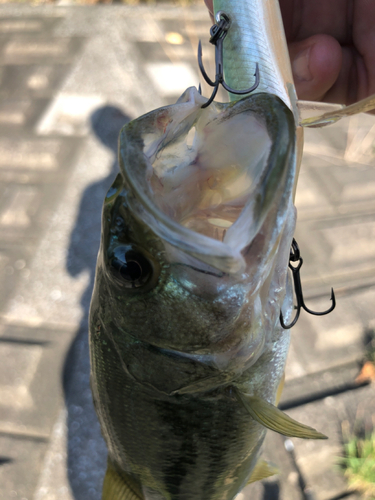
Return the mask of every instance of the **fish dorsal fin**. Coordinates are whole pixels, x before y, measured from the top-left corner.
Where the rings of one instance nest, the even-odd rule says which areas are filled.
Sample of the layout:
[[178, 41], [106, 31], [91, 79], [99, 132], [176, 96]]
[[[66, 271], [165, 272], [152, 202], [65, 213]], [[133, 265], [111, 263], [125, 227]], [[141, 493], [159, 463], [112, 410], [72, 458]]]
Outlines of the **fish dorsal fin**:
[[[298, 106], [301, 118], [300, 123], [301, 127], [322, 127], [334, 123], [344, 117], [348, 117], [360, 113], [368, 112], [375, 109], [375, 94], [368, 97], [348, 106], [345, 106], [334, 104], [316, 103], [304, 101], [298, 101]], [[303, 119], [303, 114], [309, 111], [319, 111], [320, 109], [325, 112], [322, 114]]]
[[261, 461], [258, 461], [247, 483], [248, 484], [250, 484], [257, 481], [265, 479], [272, 476], [280, 473], [279, 469], [275, 466], [263, 460], [259, 460]]
[[274, 406], [266, 401], [256, 396], [252, 396], [242, 393], [238, 388], [235, 392], [237, 397], [249, 413], [253, 419], [269, 429], [288, 437], [296, 437], [308, 439], [327, 439], [327, 436], [324, 435], [312, 428], [296, 421]]
[[102, 495], [102, 500], [143, 500], [143, 497], [140, 492], [134, 480], [129, 476], [124, 479], [123, 474], [120, 476], [113, 467], [110, 461], [108, 459], [107, 469], [106, 474], [104, 479]]

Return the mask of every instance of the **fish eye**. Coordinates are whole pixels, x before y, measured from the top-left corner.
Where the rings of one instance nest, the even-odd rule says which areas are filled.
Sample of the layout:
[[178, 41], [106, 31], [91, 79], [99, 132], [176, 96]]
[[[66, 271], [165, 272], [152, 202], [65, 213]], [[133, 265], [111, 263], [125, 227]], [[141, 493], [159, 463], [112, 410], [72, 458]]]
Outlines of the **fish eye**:
[[116, 247], [111, 253], [109, 260], [109, 265], [111, 273], [118, 279], [125, 288], [139, 288], [149, 282], [153, 274], [153, 267], [149, 259], [145, 255], [145, 253], [136, 248], [131, 245], [122, 245]]

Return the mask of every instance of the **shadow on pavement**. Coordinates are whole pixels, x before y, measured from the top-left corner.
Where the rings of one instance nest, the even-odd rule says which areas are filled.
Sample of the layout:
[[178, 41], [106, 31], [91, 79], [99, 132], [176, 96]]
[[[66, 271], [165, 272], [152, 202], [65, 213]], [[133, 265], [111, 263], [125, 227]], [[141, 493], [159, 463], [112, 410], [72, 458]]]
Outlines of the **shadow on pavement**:
[[110, 174], [101, 180], [90, 185], [83, 194], [75, 226], [71, 234], [66, 266], [70, 275], [74, 277], [85, 271], [89, 271], [90, 279], [89, 284], [82, 297], [83, 319], [74, 341], [71, 346], [64, 365], [63, 382], [66, 406], [68, 412], [67, 423], [68, 428], [67, 457], [68, 478], [73, 495], [76, 500], [100, 500], [103, 477], [105, 472], [107, 453], [94, 410], [89, 381], [90, 369], [88, 339], [88, 314], [95, 273], [96, 261], [100, 238], [101, 211], [105, 195], [118, 171], [117, 152], [117, 141], [120, 128], [131, 119], [114, 106], [104, 106], [95, 111], [91, 117], [92, 129], [101, 142], [113, 152], [114, 160]]
[[280, 488], [277, 482], [272, 482], [268, 483], [264, 483], [263, 488], [264, 486], [263, 499], [261, 500], [279, 500], [280, 496], [279, 497], [280, 489]]

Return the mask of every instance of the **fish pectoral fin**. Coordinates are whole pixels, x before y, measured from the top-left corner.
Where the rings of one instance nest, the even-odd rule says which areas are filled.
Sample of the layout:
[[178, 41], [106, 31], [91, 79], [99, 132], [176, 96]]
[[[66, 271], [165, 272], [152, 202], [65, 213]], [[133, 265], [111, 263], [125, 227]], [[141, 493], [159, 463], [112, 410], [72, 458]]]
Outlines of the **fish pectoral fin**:
[[108, 459], [107, 468], [104, 480], [102, 494], [102, 500], [144, 500], [134, 480], [130, 476], [124, 477], [124, 474], [119, 474]]
[[284, 371], [280, 382], [277, 390], [275, 402], [275, 403], [277, 406], [280, 401], [281, 397], [285, 382], [285, 371]]
[[272, 476], [280, 473], [279, 469], [275, 466], [263, 460], [261, 460], [257, 462], [257, 463], [247, 483], [248, 484], [250, 484], [257, 481], [265, 479]]
[[[368, 97], [348, 106], [337, 105], [333, 104], [325, 104], [326, 110], [328, 111], [318, 116], [314, 116], [300, 120], [300, 125], [303, 127], [322, 127], [334, 123], [344, 117], [352, 116], [352, 115], [360, 113], [368, 112], [375, 109], [375, 94]], [[315, 107], [319, 109], [319, 103], [310, 103], [303, 101], [299, 101], [298, 106], [300, 111], [300, 115], [306, 113], [310, 106], [310, 111], [314, 111]], [[324, 110], [324, 104], [322, 103], [322, 110]], [[333, 109], [329, 109], [330, 106]]]
[[250, 414], [252, 418], [265, 427], [285, 436], [309, 439], [327, 439], [327, 437], [314, 429], [298, 422], [293, 419], [273, 405], [262, 399], [256, 396], [247, 395], [236, 389], [236, 396]]

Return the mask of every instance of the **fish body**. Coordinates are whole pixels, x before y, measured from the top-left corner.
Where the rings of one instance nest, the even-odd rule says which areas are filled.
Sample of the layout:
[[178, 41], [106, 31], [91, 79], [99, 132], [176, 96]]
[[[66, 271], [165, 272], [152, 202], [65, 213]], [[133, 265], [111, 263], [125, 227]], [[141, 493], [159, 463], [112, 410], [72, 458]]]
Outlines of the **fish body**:
[[[187, 90], [175, 105], [158, 109], [133, 121], [121, 130], [119, 146], [120, 172], [106, 197], [103, 210], [102, 235], [90, 313], [91, 382], [95, 406], [108, 448], [108, 468], [103, 491], [103, 500], [231, 500], [247, 483], [256, 466], [267, 427], [290, 436], [322, 438], [320, 434], [291, 420], [274, 406], [282, 381], [289, 344], [289, 330], [282, 330], [279, 318], [281, 309], [287, 321], [291, 316], [292, 292], [287, 273], [289, 253], [295, 226], [293, 198], [297, 175], [296, 104], [289, 72], [278, 56], [267, 74], [269, 52], [251, 53], [236, 48], [249, 31], [249, 46], [263, 33], [257, 47], [262, 48], [265, 36], [276, 40], [267, 44], [270, 53], [277, 48], [286, 56], [278, 41], [283, 33], [277, 2], [215, 0], [215, 9], [225, 10], [233, 19], [224, 61], [226, 77], [231, 86], [247, 88], [249, 75], [259, 60], [262, 86], [259, 91], [239, 101], [224, 104], [212, 103], [206, 110], [200, 107], [206, 100], [193, 88]], [[256, 26], [242, 8], [263, 9]], [[241, 58], [239, 68], [227, 64], [232, 58]], [[251, 25], [238, 25], [240, 17]], [[270, 22], [276, 32], [268, 33]], [[250, 68], [241, 70], [243, 60]]]
[[[231, 105], [213, 105], [205, 111], [200, 108], [202, 99], [196, 91], [190, 90], [184, 102], [157, 111], [135, 121], [122, 131], [120, 147], [121, 173], [107, 196], [103, 213], [103, 233], [90, 316], [92, 377], [93, 396], [112, 464], [135, 479], [145, 499], [232, 499], [245, 484], [258, 459], [266, 428], [251, 417], [237, 396], [236, 392], [257, 396], [273, 404], [282, 377], [289, 344], [289, 331], [283, 331], [279, 321], [280, 309], [285, 300], [291, 307], [291, 293], [285, 298], [288, 257], [295, 221], [292, 193], [295, 170], [295, 131], [292, 113], [276, 98], [261, 93]], [[171, 167], [174, 172], [162, 172], [175, 150], [187, 136], [183, 121], [192, 121], [202, 134], [223, 140], [238, 111], [239, 123], [263, 120], [264, 132], [274, 133], [272, 154], [265, 155], [254, 186], [250, 180], [239, 209], [229, 192], [227, 202], [213, 208], [214, 200], [226, 185], [204, 191], [213, 174], [209, 167], [216, 157], [204, 159], [209, 152], [202, 141], [192, 153], [193, 162], [185, 165], [197, 170], [194, 183], [199, 196], [191, 207], [180, 203], [186, 189], [183, 168]], [[209, 235], [221, 231], [220, 240], [189, 228], [196, 223], [199, 230], [205, 221]], [[149, 170], [152, 157], [162, 165], [159, 176]], [[222, 226], [240, 211], [239, 216], [223, 236]], [[234, 173], [233, 183], [246, 184], [246, 176]], [[157, 199], [157, 188], [175, 182], [174, 189], [167, 188]], [[154, 136], [146, 154], [144, 150], [149, 128]], [[154, 127], [161, 119], [162, 125], [156, 134]], [[178, 106], [183, 120], [178, 124]], [[232, 154], [232, 163], [241, 162]], [[193, 163], [201, 155], [201, 165]], [[193, 197], [193, 190], [188, 191], [188, 198]], [[222, 168], [225, 177], [226, 163]]]

